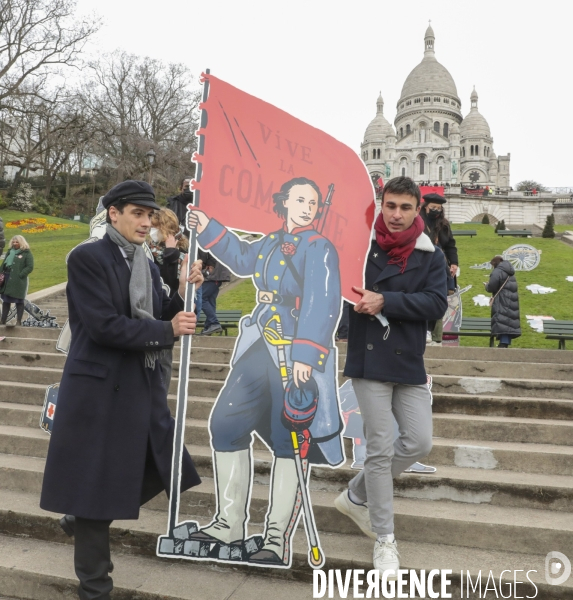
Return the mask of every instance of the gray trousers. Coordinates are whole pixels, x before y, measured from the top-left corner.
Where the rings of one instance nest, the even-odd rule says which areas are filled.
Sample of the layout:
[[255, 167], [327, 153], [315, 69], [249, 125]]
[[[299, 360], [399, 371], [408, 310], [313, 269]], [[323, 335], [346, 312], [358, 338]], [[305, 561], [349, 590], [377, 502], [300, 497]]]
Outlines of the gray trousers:
[[[399, 475], [413, 463], [428, 455], [432, 447], [432, 412], [430, 394], [427, 385], [407, 385], [356, 378], [352, 380], [364, 424], [364, 436], [366, 440], [366, 457], [363, 470], [350, 481], [349, 487], [356, 496], [368, 504], [373, 533], [388, 534], [394, 532], [393, 505], [393, 479]], [[395, 440], [393, 414], [399, 426], [400, 437]]]

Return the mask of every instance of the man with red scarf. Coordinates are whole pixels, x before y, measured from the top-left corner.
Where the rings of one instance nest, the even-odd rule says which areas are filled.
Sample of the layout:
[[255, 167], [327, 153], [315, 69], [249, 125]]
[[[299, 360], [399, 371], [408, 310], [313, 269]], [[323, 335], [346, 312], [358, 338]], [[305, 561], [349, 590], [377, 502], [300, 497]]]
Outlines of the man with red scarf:
[[[398, 177], [389, 181], [383, 190], [381, 211], [375, 223], [375, 235], [366, 261], [365, 288], [353, 288], [362, 298], [351, 311], [345, 376], [351, 377], [364, 423], [366, 443], [366, 458], [363, 470], [349, 482], [349, 488], [335, 500], [336, 509], [355, 521], [364, 533], [375, 540], [373, 561], [381, 576], [388, 570], [388, 579], [395, 579], [399, 568], [399, 556], [393, 532], [393, 479], [415, 462], [428, 455], [432, 446], [432, 408], [423, 359], [426, 341], [427, 321], [440, 319], [447, 309], [447, 286], [443, 255], [424, 232], [424, 223], [420, 215], [420, 189], [409, 177]], [[393, 414], [399, 425], [400, 437], [394, 442]]]

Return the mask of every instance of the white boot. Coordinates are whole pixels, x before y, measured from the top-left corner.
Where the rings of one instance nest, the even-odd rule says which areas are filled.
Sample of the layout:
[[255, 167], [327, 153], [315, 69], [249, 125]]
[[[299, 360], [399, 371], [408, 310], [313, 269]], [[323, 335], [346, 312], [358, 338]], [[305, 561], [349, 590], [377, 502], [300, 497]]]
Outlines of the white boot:
[[269, 509], [267, 513], [264, 544], [262, 549], [248, 558], [250, 562], [280, 566], [288, 566], [290, 562], [290, 538], [297, 520], [300, 509], [302, 503], [295, 463], [294, 459], [276, 458], [274, 464], [269, 501]]
[[251, 462], [250, 449], [231, 452], [214, 452], [214, 464], [216, 475], [217, 513], [212, 523], [192, 536], [193, 539], [200, 539], [209, 536], [227, 544], [234, 542], [241, 541], [245, 538], [245, 526], [247, 519], [251, 477]]

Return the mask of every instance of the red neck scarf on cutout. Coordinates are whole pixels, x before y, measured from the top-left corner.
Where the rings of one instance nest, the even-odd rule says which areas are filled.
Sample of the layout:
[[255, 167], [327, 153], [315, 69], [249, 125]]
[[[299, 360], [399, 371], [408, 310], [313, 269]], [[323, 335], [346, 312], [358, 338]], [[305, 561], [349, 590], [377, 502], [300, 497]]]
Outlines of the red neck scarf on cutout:
[[418, 214], [409, 228], [403, 231], [395, 232], [391, 232], [384, 222], [382, 212], [377, 217], [375, 224], [376, 240], [381, 249], [388, 253], [390, 258], [387, 264], [397, 264], [400, 268], [401, 274], [405, 271], [408, 258], [414, 250], [417, 239], [424, 230], [425, 227], [423, 219]]

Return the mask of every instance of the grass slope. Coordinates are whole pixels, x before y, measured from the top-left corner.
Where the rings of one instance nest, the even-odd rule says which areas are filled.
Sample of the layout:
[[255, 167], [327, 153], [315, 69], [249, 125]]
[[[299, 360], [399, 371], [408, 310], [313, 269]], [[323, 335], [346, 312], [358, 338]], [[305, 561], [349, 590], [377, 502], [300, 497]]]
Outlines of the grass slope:
[[[507, 248], [518, 243], [525, 243], [534, 247], [542, 252], [540, 265], [532, 271], [515, 273], [519, 288], [520, 309], [522, 336], [514, 341], [511, 346], [525, 348], [557, 348], [558, 341], [546, 340], [544, 335], [536, 332], [527, 324], [526, 315], [547, 315], [559, 320], [573, 320], [573, 282], [566, 281], [566, 276], [573, 276], [573, 248], [557, 240], [538, 238], [501, 238], [495, 234], [492, 226], [480, 225], [456, 224], [454, 229], [476, 229], [478, 233], [477, 237], [458, 237], [456, 241], [460, 258], [461, 276], [457, 281], [462, 288], [471, 284], [473, 288], [462, 296], [464, 316], [490, 317], [490, 307], [475, 306], [472, 297], [485, 291], [482, 281], [488, 281], [490, 271], [470, 269], [470, 265], [479, 264], [488, 261], [497, 254], [502, 254]], [[533, 294], [525, 287], [531, 284], [537, 284], [556, 289], [555, 293], [544, 295]], [[488, 346], [488, 338], [462, 338], [462, 346]], [[569, 346], [573, 349], [573, 342], [569, 342]]]
[[[482, 281], [488, 281], [490, 271], [470, 269], [470, 266], [488, 261], [495, 255], [520, 242], [524, 242], [542, 251], [540, 264], [535, 270], [528, 272], [518, 272], [516, 276], [519, 287], [522, 336], [513, 342], [513, 347], [530, 348], [557, 348], [557, 341], [545, 340], [544, 335], [536, 332], [527, 324], [526, 315], [545, 315], [552, 316], [556, 319], [573, 320], [573, 282], [566, 281], [565, 276], [573, 276], [573, 248], [557, 240], [538, 238], [501, 238], [496, 235], [492, 226], [473, 224], [456, 224], [455, 229], [476, 229], [478, 233], [476, 237], [458, 237], [456, 241], [459, 251], [461, 275], [458, 281], [461, 287], [472, 285], [472, 289], [462, 295], [464, 316], [490, 317], [490, 308], [475, 306], [472, 297], [485, 292]], [[255, 304], [255, 290], [251, 280], [248, 279], [218, 298], [218, 309], [241, 309], [245, 315], [251, 312]], [[556, 292], [546, 295], [534, 295], [525, 286], [534, 283], [554, 288]], [[462, 339], [462, 346], [487, 346], [489, 342], [488, 338], [478, 338], [468, 337]], [[568, 347], [573, 348], [573, 342], [569, 342]]]
[[[34, 258], [34, 270], [29, 277], [30, 285], [28, 292], [31, 293], [66, 281], [67, 273], [65, 258], [70, 250], [89, 236], [89, 225], [74, 221], [52, 217], [36, 213], [26, 213], [10, 210], [1, 210], [0, 213], [5, 225], [4, 233], [6, 238], [6, 252], [10, 239], [15, 235], [23, 235], [30, 245]], [[74, 228], [69, 228], [56, 231], [48, 231], [28, 235], [25, 230], [7, 228], [6, 224], [10, 221], [26, 219], [45, 218], [50, 223], [74, 225]]]

